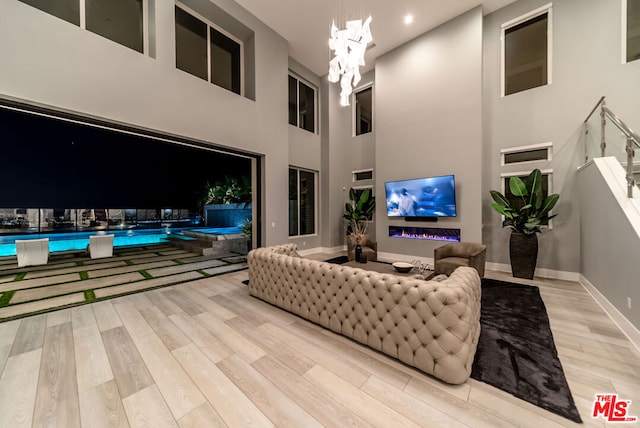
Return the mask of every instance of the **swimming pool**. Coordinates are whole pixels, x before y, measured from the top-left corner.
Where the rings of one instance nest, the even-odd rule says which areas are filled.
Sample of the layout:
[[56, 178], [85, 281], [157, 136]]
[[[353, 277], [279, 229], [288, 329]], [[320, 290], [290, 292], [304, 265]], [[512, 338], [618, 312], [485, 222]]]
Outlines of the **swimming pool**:
[[128, 230], [114, 230], [93, 232], [58, 233], [44, 234], [12, 235], [0, 236], [0, 256], [11, 256], [16, 254], [15, 240], [49, 238], [49, 252], [59, 252], [73, 250], [85, 250], [89, 242], [89, 236], [94, 235], [114, 234], [114, 247], [121, 246], [142, 245], [168, 242], [170, 235], [182, 235], [182, 231], [189, 230], [212, 234], [233, 234], [242, 233], [238, 227], [224, 227], [220, 228], [175, 228]]

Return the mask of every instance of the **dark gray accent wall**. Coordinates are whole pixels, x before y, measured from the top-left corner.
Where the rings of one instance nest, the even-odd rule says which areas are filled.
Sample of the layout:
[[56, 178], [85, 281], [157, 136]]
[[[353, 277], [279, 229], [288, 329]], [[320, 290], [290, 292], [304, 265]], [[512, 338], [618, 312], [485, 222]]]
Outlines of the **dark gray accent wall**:
[[[394, 225], [422, 226], [444, 228], [460, 228], [463, 241], [482, 242], [481, 220], [482, 138], [482, 9], [477, 7], [379, 58], [376, 63], [375, 115], [376, 142], [375, 146], [377, 213], [376, 229], [379, 251], [432, 258], [434, 249], [444, 242], [393, 238], [388, 238], [388, 226]], [[454, 218], [442, 218], [436, 223], [408, 222], [398, 218], [387, 218], [384, 200], [384, 182], [442, 175], [455, 174], [458, 216]]]

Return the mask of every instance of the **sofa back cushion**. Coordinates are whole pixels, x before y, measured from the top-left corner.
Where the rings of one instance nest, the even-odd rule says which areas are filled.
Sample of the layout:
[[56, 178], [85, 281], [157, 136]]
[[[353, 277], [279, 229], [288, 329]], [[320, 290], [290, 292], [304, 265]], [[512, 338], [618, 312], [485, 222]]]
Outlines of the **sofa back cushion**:
[[447, 280], [440, 282], [419, 280], [290, 256], [288, 254], [295, 253], [295, 244], [254, 250], [249, 255], [249, 290], [250, 294], [343, 335], [347, 336], [451, 383], [463, 383], [469, 376], [479, 334], [480, 280], [474, 268], [459, 269]]

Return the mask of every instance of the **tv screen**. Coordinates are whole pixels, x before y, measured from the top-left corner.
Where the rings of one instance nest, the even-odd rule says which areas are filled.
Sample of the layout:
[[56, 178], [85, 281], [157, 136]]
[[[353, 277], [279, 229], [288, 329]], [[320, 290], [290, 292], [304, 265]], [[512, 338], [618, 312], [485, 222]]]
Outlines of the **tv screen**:
[[387, 213], [389, 217], [451, 217], [456, 216], [455, 184], [454, 175], [441, 176], [390, 182], [385, 183]]

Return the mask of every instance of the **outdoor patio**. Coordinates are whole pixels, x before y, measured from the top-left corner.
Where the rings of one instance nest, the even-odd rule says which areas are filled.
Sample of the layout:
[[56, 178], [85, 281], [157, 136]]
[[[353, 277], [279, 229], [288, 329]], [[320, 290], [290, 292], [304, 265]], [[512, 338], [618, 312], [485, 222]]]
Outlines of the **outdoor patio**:
[[156, 288], [187, 282], [223, 273], [246, 269], [246, 256], [234, 253], [211, 255], [200, 255], [173, 247], [167, 244], [155, 244], [142, 246], [114, 248], [114, 257], [92, 260], [85, 251], [73, 251], [58, 253], [51, 253], [47, 265], [19, 267], [15, 256], [0, 257], [0, 321], [49, 311]]

